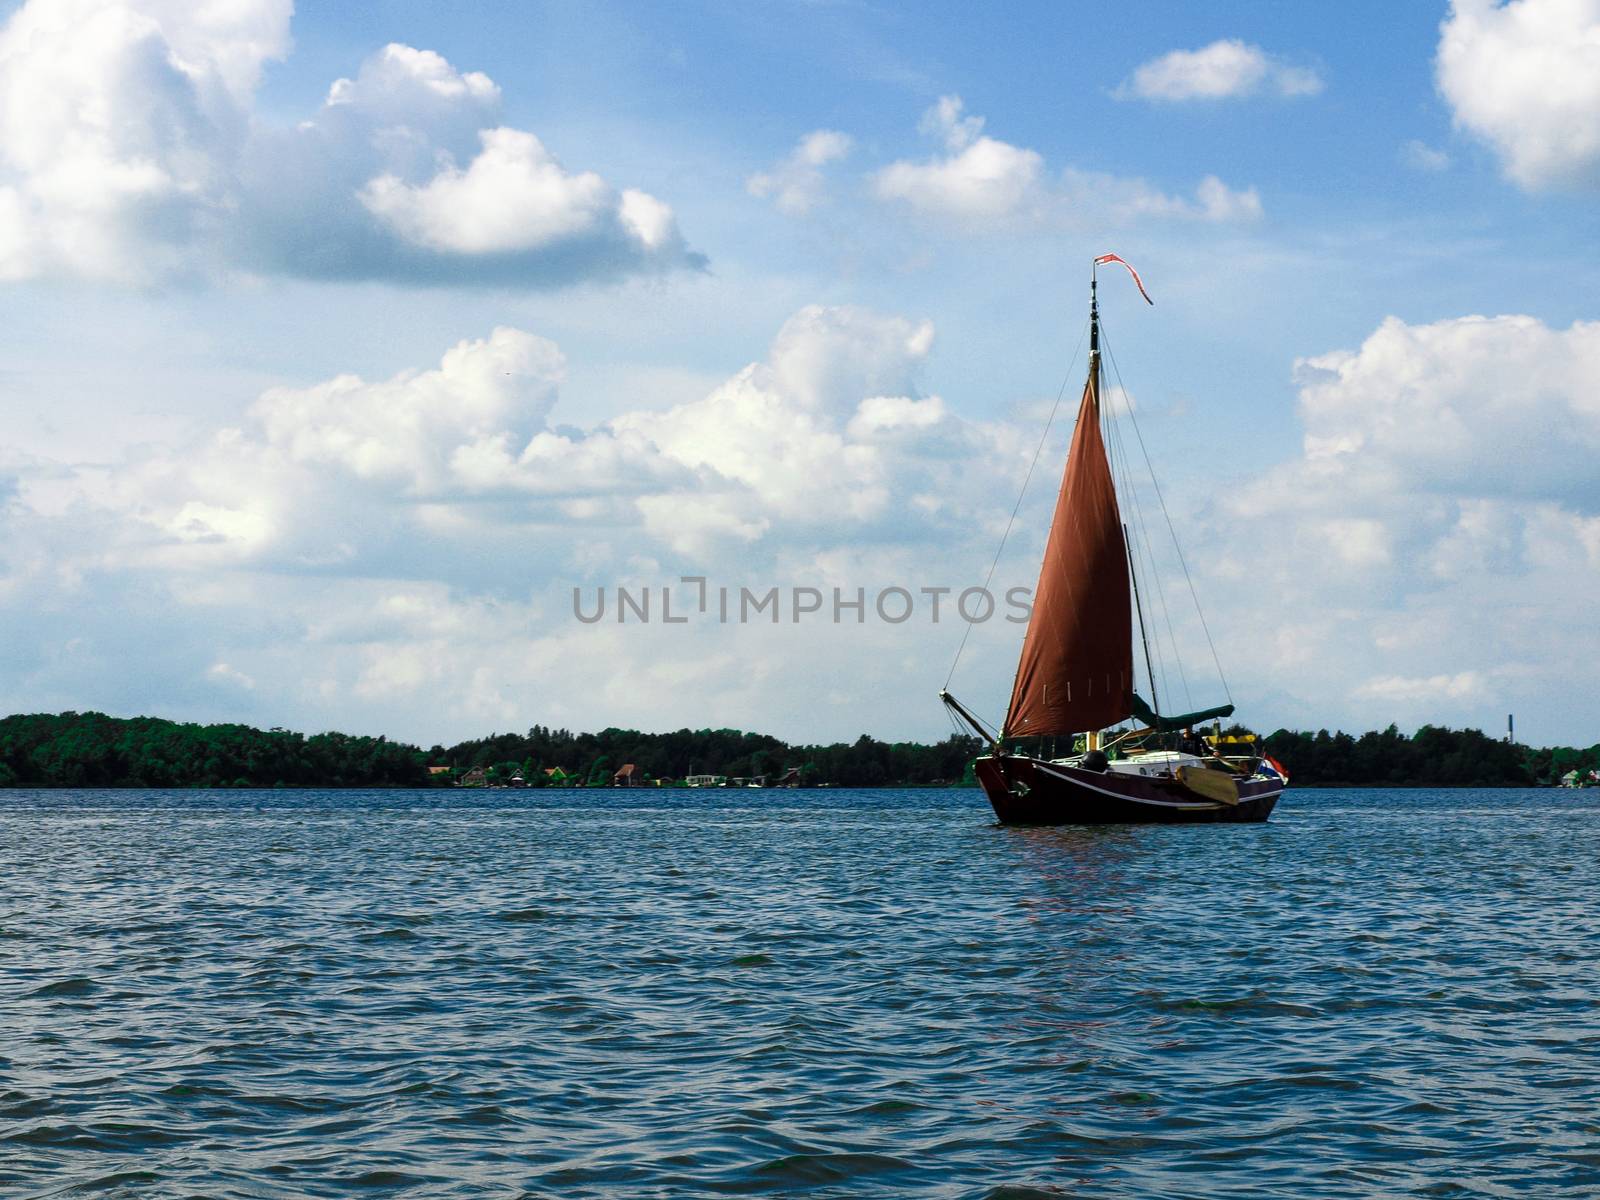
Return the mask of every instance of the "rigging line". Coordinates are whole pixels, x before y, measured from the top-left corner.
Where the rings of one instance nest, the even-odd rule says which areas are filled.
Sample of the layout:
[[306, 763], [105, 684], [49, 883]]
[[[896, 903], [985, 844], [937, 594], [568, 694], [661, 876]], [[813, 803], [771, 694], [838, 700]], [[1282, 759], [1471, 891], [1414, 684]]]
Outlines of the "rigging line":
[[[1105, 439], [1108, 456], [1121, 511], [1120, 501], [1124, 498], [1132, 499], [1135, 505], [1134, 516], [1137, 525], [1137, 502], [1132, 490], [1125, 449], [1118, 424], [1114, 419], [1114, 406], [1107, 406], [1105, 413], [1106, 434]], [[1123, 520], [1123, 525], [1129, 573], [1136, 577], [1141, 569], [1135, 561], [1139, 546], [1130, 538], [1127, 521]], [[1157, 668], [1151, 653], [1151, 645], [1147, 634], [1141, 640], [1147, 675], [1153, 675]], [[1135, 688], [1137, 685], [1137, 673], [1135, 673]], [[1129, 514], [1122, 512], [1124, 518]]]
[[[1178, 670], [1178, 681], [1182, 688], [1187, 708], [1195, 707], [1194, 696], [1189, 685], [1189, 673], [1184, 665], [1184, 654], [1178, 639], [1178, 630], [1174, 629], [1170, 603], [1166, 599], [1166, 583], [1163, 571], [1157, 570], [1155, 559], [1155, 539], [1150, 537], [1150, 527], [1144, 515], [1144, 505], [1139, 498], [1140, 488], [1132, 488], [1134, 509], [1139, 519], [1139, 533], [1144, 541], [1141, 548], [1149, 563], [1149, 576], [1155, 580], [1155, 601], [1166, 630], [1166, 646], [1162, 646], [1157, 637], [1157, 649], [1162, 655], [1162, 680], [1169, 694], [1173, 694], [1170, 678], [1166, 674], [1165, 650], [1171, 650], [1174, 669]], [[1130, 403], [1130, 413], [1135, 421], [1139, 420]], [[1156, 482], [1153, 471], [1149, 482]]]
[[[1193, 695], [1188, 683], [1180, 644], [1173, 627], [1170, 608], [1166, 600], [1162, 573], [1158, 567], [1148, 524], [1143, 515], [1143, 506], [1139, 496], [1140, 489], [1132, 486], [1131, 467], [1127, 467], [1129, 482], [1128, 492], [1131, 496], [1144, 559], [1148, 564], [1147, 581], [1154, 582], [1156, 603], [1165, 628], [1174, 663], [1185, 698], [1187, 708], [1194, 709]], [[1161, 666], [1163, 682], [1168, 694], [1172, 694], [1163, 655]], [[1119, 424], [1117, 432], [1119, 450], [1126, 456], [1126, 451]], [[1124, 390], [1124, 401], [1132, 413], [1132, 400]], [[1158, 653], [1162, 653], [1159, 636], [1156, 640]]]
[[[1120, 480], [1119, 494], [1129, 497], [1133, 506], [1133, 525], [1139, 537], [1130, 544], [1131, 564], [1136, 573], [1143, 574], [1147, 583], [1153, 580], [1180, 679], [1187, 700], [1191, 699], [1177, 641], [1173, 635], [1160, 576], [1151, 544], [1138, 489], [1135, 485], [1120, 422], [1113, 420], [1110, 424], [1111, 436], [1109, 440], [1114, 470]], [[1157, 630], [1157, 636], [1144, 642], [1147, 672], [1157, 672], [1161, 677], [1161, 692], [1170, 697], [1172, 693], [1164, 649]], [[1129, 400], [1124, 389], [1124, 403]]]
[[[1034, 456], [1026, 473], [1016, 502], [984, 581], [983, 588], [987, 591], [1010, 533], [1013, 527], [1038, 461], [1049, 435], [1062, 400], [1071, 381], [1077, 358], [1087, 332], [1088, 324], [1086, 320], [1043, 431]], [[948, 689], [971, 632], [974, 622], [969, 617], [945, 683], [944, 688]]]
[[1164, 684], [1170, 697], [1174, 695], [1168, 675], [1166, 652], [1170, 650], [1172, 665], [1179, 677], [1188, 707], [1192, 707], [1192, 697], [1182, 659], [1182, 648], [1171, 625], [1169, 609], [1165, 601], [1162, 574], [1157, 565], [1154, 548], [1150, 538], [1148, 524], [1143, 524], [1140, 530], [1143, 551], [1149, 564], [1148, 576], [1155, 583], [1156, 605], [1161, 611], [1162, 621], [1167, 633], [1166, 645], [1164, 649], [1158, 635], [1157, 642]]
[[[1151, 698], [1151, 706], [1159, 714], [1162, 709], [1161, 697], [1170, 695], [1170, 687], [1158, 632], [1155, 638], [1145, 620], [1140, 583], [1141, 575], [1147, 582], [1154, 575], [1153, 564], [1147, 569], [1145, 547], [1147, 539], [1140, 505], [1114, 400], [1107, 407], [1108, 450], [1118, 487], [1118, 495], [1131, 501], [1134, 528], [1130, 529], [1128, 511], [1121, 512], [1128, 572], [1131, 578], [1132, 594]], [[1160, 686], [1155, 679], [1160, 674]]]
[[[1133, 498], [1139, 540], [1136, 548], [1146, 580], [1155, 582], [1157, 596], [1164, 615], [1165, 605], [1162, 596], [1161, 578], [1149, 533], [1149, 523], [1144, 517], [1142, 503], [1138, 500], [1138, 488], [1130, 488]], [[1164, 646], [1158, 630], [1154, 642], [1156, 665], [1161, 675], [1164, 694], [1171, 698], [1174, 694], [1170, 681], [1167, 659], [1169, 649], [1181, 679], [1185, 679], [1181, 666], [1181, 650], [1171, 632], [1169, 622], [1163, 622], [1169, 625], [1167, 642]]]
[[[1144, 517], [1142, 504], [1138, 498], [1138, 489], [1130, 486], [1130, 492], [1133, 498], [1138, 538], [1134, 548], [1141, 572], [1148, 581], [1156, 581], [1159, 587], [1160, 576], [1150, 542], [1147, 522]], [[1173, 694], [1167, 664], [1167, 651], [1169, 647], [1163, 646], [1158, 630], [1153, 642], [1156, 661], [1155, 665], [1161, 676], [1163, 694], [1171, 698]], [[1173, 654], [1178, 655], [1178, 648], [1174, 641], [1170, 647]]]
[[[1155, 577], [1156, 596], [1169, 641], [1173, 650], [1174, 665], [1180, 679], [1180, 685], [1184, 692], [1187, 708], [1192, 709], [1196, 707], [1183, 662], [1181, 647], [1172, 623], [1170, 608], [1165, 600], [1164, 587], [1161, 581], [1161, 576], [1158, 572]], [[1147, 544], [1153, 563], [1154, 557], [1154, 550]]]
[[[1187, 673], [1183, 663], [1182, 650], [1172, 622], [1171, 609], [1165, 598], [1165, 587], [1161, 576], [1156, 574], [1156, 590], [1174, 657], [1174, 662], [1184, 688], [1186, 698], [1190, 708], [1194, 707], [1193, 695], [1187, 682]], [[1158, 481], [1146, 451], [1144, 455], [1148, 472], [1175, 548], [1182, 563], [1181, 547], [1177, 540], [1174, 527], [1161, 495]], [[1141, 530], [1147, 539], [1146, 548], [1153, 566], [1155, 558], [1154, 541], [1147, 526]], [[1211, 645], [1211, 652], [1219, 680], [1227, 693], [1227, 682], [1218, 661], [1214, 645]], [[1191, 580], [1189, 586], [1197, 615], [1204, 628], [1204, 616]], [[1135, 413], [1133, 419], [1136, 435], [1139, 431]], [[1210, 645], [1209, 630], [1205, 632]], [[1187, 566], [1183, 565], [1187, 578]]]
[[[1220, 680], [1229, 704], [1234, 702], [1207, 622], [1184, 555], [1146, 448], [1138, 422], [1130, 407], [1132, 423], [1164, 517], [1189, 589]], [[1118, 386], [1124, 388], [1115, 356], [1107, 342], [1106, 351], [1118, 380]], [[1102, 328], [1102, 342], [1105, 332]]]
[[[1143, 506], [1139, 496], [1140, 489], [1131, 485], [1131, 464], [1129, 492], [1132, 496], [1140, 540], [1139, 549], [1143, 563], [1147, 566], [1147, 578], [1154, 580], [1163, 622], [1167, 629], [1168, 646], [1163, 648], [1159, 635], [1155, 640], [1157, 660], [1164, 688], [1168, 695], [1172, 695], [1166, 660], [1166, 649], [1170, 648], [1175, 666], [1189, 707], [1193, 707], [1192, 698], [1182, 660], [1182, 650], [1171, 623], [1170, 608], [1165, 601], [1164, 588], [1149, 530], [1149, 522], [1143, 517]], [[1129, 396], [1123, 386], [1123, 394], [1131, 415], [1133, 410]], [[1125, 444], [1122, 451], [1126, 455]]]
[[942, 706], [954, 733], [958, 735], [964, 735], [967, 731], [963, 730], [960, 726], [952, 711], [946, 706]]
[[[1158, 715], [1160, 711], [1159, 693], [1157, 693], [1153, 669], [1151, 668], [1148, 638], [1143, 618], [1142, 604], [1138, 584], [1138, 574], [1133, 568], [1133, 558], [1130, 553], [1128, 560], [1135, 610], [1138, 616], [1140, 636], [1145, 648], [1145, 658], [1152, 696], [1151, 707]], [[1123, 524], [1125, 552], [1128, 548], [1128, 528]]]

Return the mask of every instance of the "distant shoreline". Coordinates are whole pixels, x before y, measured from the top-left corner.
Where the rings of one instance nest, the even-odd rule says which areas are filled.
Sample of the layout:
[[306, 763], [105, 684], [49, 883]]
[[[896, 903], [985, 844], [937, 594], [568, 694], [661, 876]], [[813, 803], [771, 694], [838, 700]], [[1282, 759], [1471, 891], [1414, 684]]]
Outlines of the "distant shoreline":
[[[193, 792], [210, 791], [229, 793], [258, 791], [277, 792], [382, 791], [463, 794], [490, 793], [551, 793], [581, 794], [618, 792], [643, 796], [665, 793], [745, 793], [756, 791], [775, 793], [831, 793], [873, 791], [970, 791], [982, 794], [977, 784], [890, 784], [747, 788], [626, 788], [610, 786], [548, 786], [537, 788], [457, 788], [452, 786], [391, 784], [377, 785], [350, 784], [330, 785], [306, 784], [284, 785], [174, 785], [102, 784], [98, 785], [9, 783], [0, 785], [0, 798], [8, 792], [37, 791]], [[1292, 781], [1286, 791], [1409, 791], [1540, 790], [1566, 792], [1596, 790], [1590, 785], [1571, 787], [1548, 783], [1486, 784], [1392, 784], [1375, 783], [1353, 784], [1319, 782], [1302, 784]]]
[[[568, 789], [620, 786], [665, 790], [715, 790], [726, 779], [730, 790], [920, 788], [976, 787], [971, 764], [987, 747], [978, 738], [955, 734], [938, 743], [885, 742], [864, 734], [851, 743], [791, 744], [772, 736], [727, 729], [680, 730], [658, 733], [609, 728], [593, 734], [541, 727], [425, 749], [390, 739], [330, 732], [308, 735], [280, 728], [261, 730], [247, 725], [181, 723], [154, 717], [117, 718], [91, 711], [0, 717], [0, 788], [88, 788], [190, 790], [405, 788]], [[1479, 730], [1423, 727], [1410, 737], [1391, 727], [1362, 734], [1278, 730], [1261, 740], [1266, 753], [1284, 765], [1292, 788], [1529, 788], [1600, 780], [1600, 748], [1533, 748], [1487, 736]]]

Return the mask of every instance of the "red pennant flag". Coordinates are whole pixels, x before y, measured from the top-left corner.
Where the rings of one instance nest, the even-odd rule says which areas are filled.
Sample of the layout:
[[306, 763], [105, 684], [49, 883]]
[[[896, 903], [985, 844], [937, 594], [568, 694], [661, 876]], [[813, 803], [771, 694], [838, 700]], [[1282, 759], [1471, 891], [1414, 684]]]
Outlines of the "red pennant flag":
[[1094, 259], [1095, 265], [1103, 265], [1111, 263], [1117, 263], [1124, 266], [1128, 270], [1141, 294], [1149, 304], [1153, 305], [1153, 301], [1147, 293], [1137, 272], [1132, 266], [1119, 256], [1113, 253], [1106, 253]]

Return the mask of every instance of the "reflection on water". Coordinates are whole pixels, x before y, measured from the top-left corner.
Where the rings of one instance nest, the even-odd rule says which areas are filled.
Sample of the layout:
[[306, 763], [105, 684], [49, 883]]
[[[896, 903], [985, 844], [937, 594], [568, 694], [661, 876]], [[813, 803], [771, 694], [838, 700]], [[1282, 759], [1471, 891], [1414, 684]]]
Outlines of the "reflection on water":
[[808, 793], [634, 797], [605, 794], [0, 793], [0, 1195], [52, 1195], [656, 1197], [756, 1193], [843, 1197], [1593, 1195], [1600, 1189], [1600, 1034], [1595, 1031], [1600, 868], [1590, 834], [1600, 814], [1549, 793], [1293, 793], [1271, 824], [1245, 827], [1000, 829], [976, 792]]
[[995, 827], [1015, 850], [1019, 866], [1039, 876], [1041, 894], [1038, 904], [1073, 911], [1091, 911], [1099, 904], [1113, 902], [1126, 894], [1127, 880], [1125, 868], [1129, 856], [1138, 852], [1141, 831], [1137, 826]]

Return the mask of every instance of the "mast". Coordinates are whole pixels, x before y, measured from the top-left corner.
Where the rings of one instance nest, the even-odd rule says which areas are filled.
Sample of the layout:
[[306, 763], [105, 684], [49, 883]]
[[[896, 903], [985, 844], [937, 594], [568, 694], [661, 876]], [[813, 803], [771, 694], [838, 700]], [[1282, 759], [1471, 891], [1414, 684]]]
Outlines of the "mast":
[[1100, 396], [1101, 364], [1096, 280], [1092, 272], [1089, 370], [1036, 589], [1034, 606], [1000, 738], [1065, 735], [1100, 730], [1121, 721], [1133, 712], [1132, 616], [1124, 533], [1101, 427]]
[[1090, 341], [1090, 373], [1097, 376], [1099, 368], [1099, 327], [1097, 297], [1097, 280], [1096, 275], [1097, 267], [1092, 267], [1091, 286]]
[[[1128, 535], [1127, 524], [1123, 523], [1122, 528], [1133, 601], [1137, 617], [1151, 695], [1151, 706], [1159, 719], [1160, 709], [1148, 636], [1144, 620], [1132, 545]], [[1099, 336], [1097, 302], [1097, 268], [1103, 258], [1095, 258], [1091, 273], [1091, 324], [1090, 337], [1091, 371], [1099, 372]], [[1101, 257], [1120, 262], [1128, 268], [1146, 301], [1150, 299], [1136, 273], [1130, 265], [1113, 255]]]

